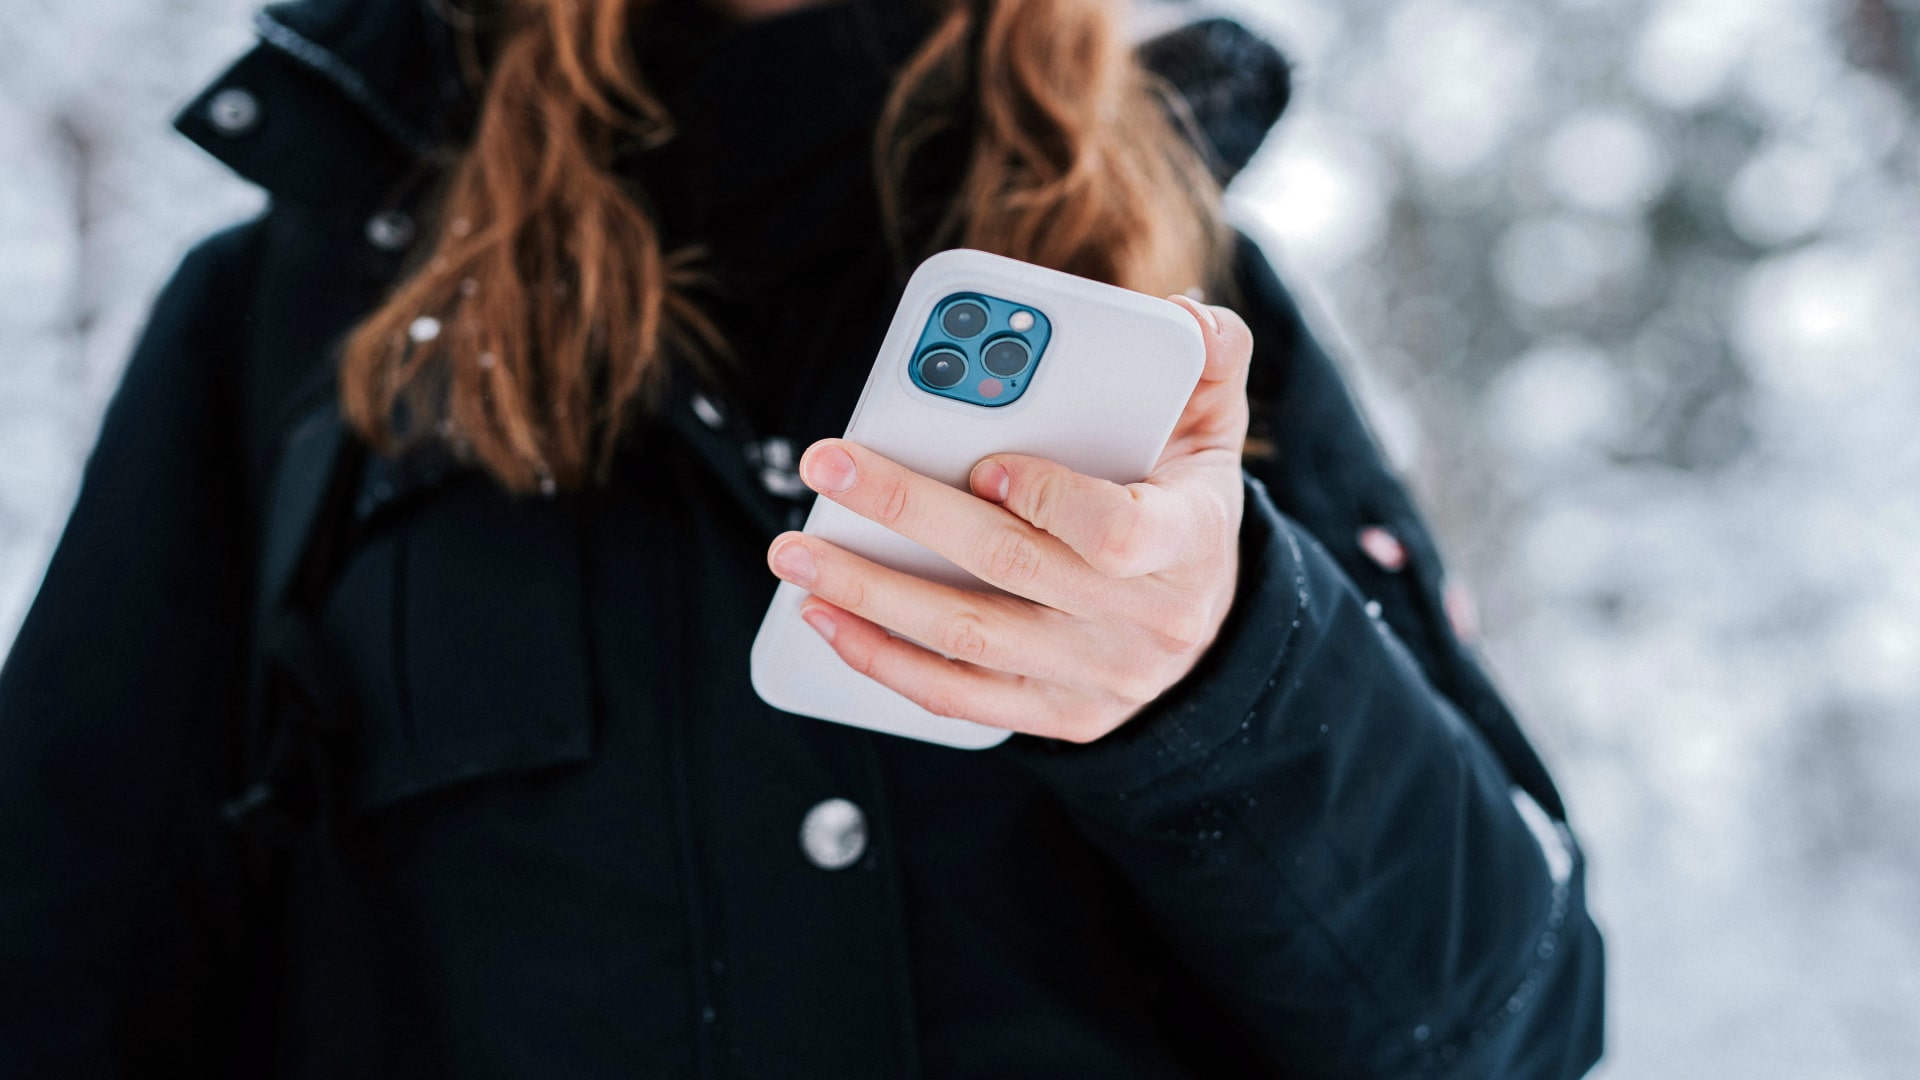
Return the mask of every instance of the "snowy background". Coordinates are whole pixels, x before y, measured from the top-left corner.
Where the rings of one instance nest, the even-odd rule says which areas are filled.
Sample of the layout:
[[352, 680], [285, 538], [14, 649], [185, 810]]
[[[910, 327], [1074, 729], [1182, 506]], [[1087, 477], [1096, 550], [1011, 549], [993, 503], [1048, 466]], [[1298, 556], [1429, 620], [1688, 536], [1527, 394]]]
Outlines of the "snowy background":
[[[1299, 65], [1297, 108], [1234, 194], [1237, 217], [1269, 244], [1345, 355], [1382, 439], [1415, 486], [1480, 609], [1490, 659], [1565, 787], [1594, 864], [1592, 886], [1612, 959], [1609, 1079], [1888, 1080], [1920, 1071], [1920, 320], [1920, 1], [1889, 0], [1222, 0], [1281, 41]], [[73, 496], [80, 466], [147, 303], [192, 239], [257, 207], [257, 197], [167, 129], [170, 111], [249, 42], [246, 0], [0, 0], [0, 652], [13, 637]]]

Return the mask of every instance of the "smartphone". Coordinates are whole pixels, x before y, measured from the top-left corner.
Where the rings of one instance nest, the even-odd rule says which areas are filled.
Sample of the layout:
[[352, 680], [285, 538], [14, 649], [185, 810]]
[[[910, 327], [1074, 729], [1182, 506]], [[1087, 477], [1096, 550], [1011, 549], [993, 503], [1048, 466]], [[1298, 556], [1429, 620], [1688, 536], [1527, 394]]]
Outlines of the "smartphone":
[[[966, 490], [972, 467], [991, 453], [1017, 453], [1048, 458], [1077, 471], [1124, 484], [1144, 479], [1156, 463], [1202, 372], [1206, 344], [1192, 313], [1171, 302], [984, 252], [956, 249], [928, 258], [909, 281], [844, 436], [940, 482]], [[933, 714], [848, 666], [798, 615], [805, 591], [783, 581], [773, 598], [751, 650], [751, 679], [761, 699], [786, 712], [962, 749], [985, 749], [1006, 739], [1008, 731]], [[824, 498], [817, 498], [803, 530], [875, 562], [936, 582], [983, 590], [991, 588], [941, 556]]]

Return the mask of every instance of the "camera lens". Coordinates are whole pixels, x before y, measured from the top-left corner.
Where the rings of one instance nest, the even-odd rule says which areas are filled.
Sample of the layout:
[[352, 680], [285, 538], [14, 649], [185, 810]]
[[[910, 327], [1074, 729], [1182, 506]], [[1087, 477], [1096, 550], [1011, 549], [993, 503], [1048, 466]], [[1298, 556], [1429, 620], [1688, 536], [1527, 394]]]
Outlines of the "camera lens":
[[1016, 375], [1026, 368], [1030, 357], [1030, 350], [1023, 341], [1013, 338], [1006, 338], [994, 342], [987, 347], [982, 357], [985, 368], [994, 376], [1004, 378]]
[[946, 333], [952, 337], [964, 339], [978, 334], [985, 329], [988, 317], [987, 312], [983, 306], [976, 302], [964, 300], [953, 304], [947, 308], [942, 318], [942, 325]]
[[965, 376], [967, 365], [963, 355], [952, 348], [938, 348], [925, 353], [920, 362], [920, 376], [928, 386], [940, 389], [950, 388], [958, 384]]

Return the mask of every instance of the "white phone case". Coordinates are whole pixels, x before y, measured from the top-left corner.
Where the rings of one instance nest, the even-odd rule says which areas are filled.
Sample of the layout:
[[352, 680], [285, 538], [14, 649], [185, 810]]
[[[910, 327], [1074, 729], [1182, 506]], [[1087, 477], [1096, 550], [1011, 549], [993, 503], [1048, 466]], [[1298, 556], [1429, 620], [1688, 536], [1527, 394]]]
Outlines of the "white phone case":
[[[847, 438], [943, 483], [964, 489], [974, 464], [991, 453], [1019, 453], [1049, 458], [1080, 472], [1124, 484], [1144, 479], [1161, 453], [1204, 366], [1205, 341], [1192, 315], [1174, 303], [988, 253], [955, 249], [929, 258], [912, 276], [846, 431]], [[1008, 738], [1008, 731], [933, 714], [851, 668], [798, 616], [804, 590], [781, 583], [751, 649], [752, 686], [765, 702], [787, 712], [964, 749], [985, 749]], [[924, 328], [940, 301], [959, 293], [982, 294], [1030, 306], [1051, 321], [1051, 334], [1023, 395], [1006, 406], [986, 407], [940, 397], [917, 386], [909, 372]], [[824, 498], [817, 498], [803, 530], [884, 565], [939, 582], [984, 590], [986, 585], [941, 556]]]

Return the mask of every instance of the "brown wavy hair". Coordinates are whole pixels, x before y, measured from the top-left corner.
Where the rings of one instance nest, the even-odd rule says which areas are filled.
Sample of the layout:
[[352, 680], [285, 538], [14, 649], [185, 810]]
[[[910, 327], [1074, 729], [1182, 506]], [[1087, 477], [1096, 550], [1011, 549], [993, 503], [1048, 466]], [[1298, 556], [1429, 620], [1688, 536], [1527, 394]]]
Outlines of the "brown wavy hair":
[[[421, 438], [445, 439], [516, 493], [579, 488], [605, 476], [624, 428], [654, 397], [669, 359], [706, 366], [725, 353], [725, 340], [692, 299], [698, 282], [697, 251], [664, 251], [654, 222], [613, 166], [619, 152], [673, 138], [673, 120], [650, 91], [630, 48], [635, 17], [656, 0], [505, 0], [496, 24], [475, 135], [448, 172], [432, 237], [412, 271], [345, 342], [340, 379], [342, 407], [353, 426], [377, 449], [392, 453]], [[1214, 285], [1224, 249], [1217, 185], [1173, 118], [1178, 100], [1137, 64], [1113, 0], [946, 0], [935, 28], [897, 76], [879, 123], [874, 150], [876, 180], [889, 238], [904, 260], [956, 245], [979, 248], [1157, 295]], [[929, 214], [909, 181], [918, 155], [942, 141], [962, 140], [963, 171]]]

